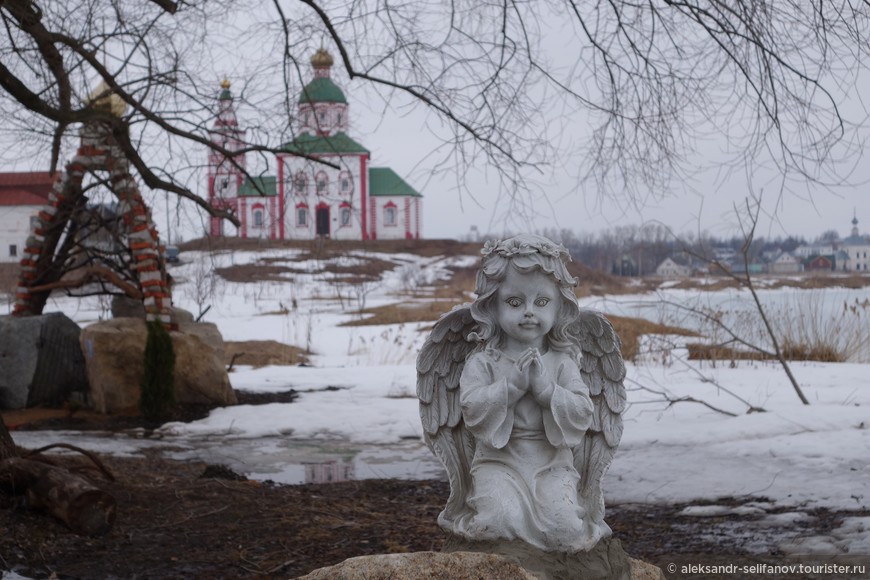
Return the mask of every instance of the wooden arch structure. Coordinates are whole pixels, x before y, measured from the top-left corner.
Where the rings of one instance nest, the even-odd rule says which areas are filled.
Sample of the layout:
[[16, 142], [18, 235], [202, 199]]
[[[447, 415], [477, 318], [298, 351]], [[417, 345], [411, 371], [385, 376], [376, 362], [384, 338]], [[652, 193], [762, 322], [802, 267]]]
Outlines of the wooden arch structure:
[[80, 145], [75, 156], [56, 177], [46, 204], [31, 221], [30, 234], [25, 244], [12, 315], [17, 316], [41, 315], [50, 294], [63, 274], [63, 266], [55, 263], [55, 254], [70, 220], [76, 210], [84, 207], [85, 198], [82, 184], [85, 173], [108, 172], [107, 186], [117, 198], [128, 246], [132, 254], [131, 272], [139, 287], [132, 287], [106, 269], [94, 268], [87, 272], [89, 276], [102, 278], [121, 288], [126, 294], [144, 301], [146, 320], [162, 322], [165, 327], [170, 327], [171, 292], [167, 280], [162, 248], [150, 213], [130, 172], [130, 163], [114, 139], [109, 124], [97, 121], [85, 124], [80, 131]]

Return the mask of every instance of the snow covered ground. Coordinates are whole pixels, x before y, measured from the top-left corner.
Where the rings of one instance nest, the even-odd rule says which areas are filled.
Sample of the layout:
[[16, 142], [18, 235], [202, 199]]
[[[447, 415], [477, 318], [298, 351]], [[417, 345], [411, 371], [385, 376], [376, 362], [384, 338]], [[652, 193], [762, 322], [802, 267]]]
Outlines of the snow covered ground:
[[[415, 391], [414, 361], [429, 324], [341, 327], [339, 323], [360, 317], [354, 309], [411, 300], [405, 294], [410, 285], [425, 285], [447, 276], [450, 264], [469, 265], [475, 257], [422, 258], [407, 254], [383, 254], [378, 257], [396, 264], [378, 283], [347, 284], [323, 270], [324, 260], [292, 264], [297, 270], [284, 282], [231, 283], [216, 279], [209, 296], [202, 295], [213, 267], [292, 257], [292, 251], [273, 250], [263, 253], [183, 254], [184, 263], [174, 267], [176, 304], [195, 312], [210, 303], [205, 320], [216, 323], [227, 340], [273, 339], [313, 350], [311, 367], [237, 367], [229, 378], [236, 389], [261, 392], [294, 389], [301, 393], [297, 402], [217, 409], [208, 418], [189, 424], [166, 424], [148, 439], [137, 433], [105, 436], [65, 433], [16, 432], [21, 445], [35, 445], [62, 437], [99, 451], [134, 453], [143, 446], [173, 446], [168, 455], [227, 464], [254, 477], [282, 482], [324, 481], [355, 477], [439, 477], [443, 471], [422, 443]], [[745, 498], [743, 509], [766, 515], [758, 526], [805, 519], [815, 507], [858, 512], [825, 536], [785, 538], [781, 550], [804, 553], [870, 554], [870, 496], [870, 364], [793, 363], [793, 369], [811, 405], [801, 404], [781, 368], [772, 363], [742, 362], [735, 366], [684, 361], [678, 346], [670, 352], [628, 367], [629, 406], [625, 416], [625, 436], [604, 485], [609, 503], [700, 503], [685, 513], [705, 517], [731, 508], [707, 504], [721, 498]], [[52, 304], [84, 325], [107, 315], [106, 303], [96, 299], [73, 301], [63, 297]], [[868, 299], [870, 290], [837, 290], [836, 300]], [[589, 299], [586, 304], [608, 309], [625, 298]], [[687, 301], [686, 291], [662, 288], [659, 293], [675, 301]], [[668, 402], [688, 396], [737, 415], [730, 416], [695, 402]], [[704, 300], [725, 300], [725, 296], [708, 293]], [[371, 254], [343, 258], [346, 264]], [[747, 414], [748, 405], [766, 410]]]

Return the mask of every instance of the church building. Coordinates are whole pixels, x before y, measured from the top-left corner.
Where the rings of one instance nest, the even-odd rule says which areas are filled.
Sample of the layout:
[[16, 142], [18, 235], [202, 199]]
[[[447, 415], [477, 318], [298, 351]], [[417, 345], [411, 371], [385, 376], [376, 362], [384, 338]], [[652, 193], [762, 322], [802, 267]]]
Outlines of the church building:
[[851, 232], [850, 236], [841, 241], [840, 250], [846, 254], [845, 266], [847, 271], [861, 272], [865, 273], [870, 271], [870, 238], [862, 235], [859, 232], [857, 215], [853, 215]]
[[[312, 58], [313, 79], [303, 88], [298, 100], [297, 126], [294, 139], [282, 146], [277, 158], [277, 176], [245, 177], [244, 130], [239, 126], [229, 82], [224, 79], [219, 96], [219, 113], [210, 132], [212, 142], [235, 154], [230, 159], [213, 150], [208, 153], [208, 200], [216, 207], [232, 210], [242, 223], [237, 233], [242, 238], [309, 239], [320, 237], [339, 239], [416, 239], [421, 237], [422, 196], [389, 167], [372, 167], [370, 152], [349, 135], [349, 106], [343, 91], [329, 78], [334, 58], [321, 47]], [[224, 230], [232, 226], [214, 217], [210, 225], [210, 236], [233, 235]]]

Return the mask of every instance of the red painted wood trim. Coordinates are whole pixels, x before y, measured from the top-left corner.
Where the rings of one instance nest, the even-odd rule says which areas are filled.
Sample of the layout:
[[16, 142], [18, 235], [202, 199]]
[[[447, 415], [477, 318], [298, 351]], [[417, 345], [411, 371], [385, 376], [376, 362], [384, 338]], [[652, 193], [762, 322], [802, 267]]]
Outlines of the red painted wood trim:
[[[360, 198], [361, 220], [361, 227], [362, 229], [361, 236], [363, 240], [374, 239], [374, 235], [369, 236], [368, 223], [368, 208], [367, 204], [368, 200], [367, 162], [368, 158], [364, 153], [360, 157]], [[374, 234], [375, 222], [373, 216], [372, 221], [372, 234]]]
[[278, 214], [277, 218], [278, 224], [278, 239], [285, 240], [285, 221], [286, 201], [285, 196], [289, 193], [285, 191], [285, 181], [284, 177], [285, 161], [286, 156], [281, 155], [277, 156], [278, 170]]
[[238, 199], [241, 226], [240, 231], [242, 238], [247, 238], [248, 236], [247, 228], [246, 201], [244, 198]]

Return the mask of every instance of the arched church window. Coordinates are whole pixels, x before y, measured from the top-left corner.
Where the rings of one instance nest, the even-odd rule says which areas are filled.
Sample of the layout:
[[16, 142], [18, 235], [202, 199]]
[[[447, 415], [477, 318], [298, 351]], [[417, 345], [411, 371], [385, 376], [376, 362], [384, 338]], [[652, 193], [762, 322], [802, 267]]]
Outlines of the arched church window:
[[229, 176], [220, 176], [215, 179], [214, 185], [215, 195], [221, 196], [225, 194], [229, 188]]
[[323, 196], [327, 194], [328, 182], [328, 178], [325, 172], [319, 172], [316, 177], [316, 189], [317, 195]]
[[396, 226], [396, 208], [393, 204], [393, 206], [387, 206], [384, 211], [384, 222], [386, 226]]
[[349, 171], [342, 171], [339, 178], [340, 184], [340, 190], [341, 194], [346, 196], [350, 194], [353, 190], [353, 181], [352, 176]]
[[352, 217], [350, 205], [345, 202], [340, 206], [339, 218], [341, 226], [346, 227], [351, 225], [351, 217]]
[[308, 224], [308, 206], [300, 206], [296, 208], [296, 223], [297, 227], [306, 227]]
[[263, 215], [263, 211], [259, 209], [253, 210], [253, 215], [254, 227], [258, 228], [262, 228], [264, 222]]
[[293, 181], [293, 190], [296, 195], [300, 196], [304, 196], [307, 192], [307, 178], [305, 174], [300, 171], [295, 174]]

